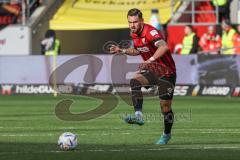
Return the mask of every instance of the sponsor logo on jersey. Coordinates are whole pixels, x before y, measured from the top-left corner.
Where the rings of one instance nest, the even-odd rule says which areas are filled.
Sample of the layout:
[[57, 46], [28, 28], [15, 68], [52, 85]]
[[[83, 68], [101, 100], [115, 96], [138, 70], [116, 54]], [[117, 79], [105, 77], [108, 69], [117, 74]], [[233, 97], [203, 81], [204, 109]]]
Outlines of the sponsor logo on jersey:
[[158, 34], [157, 30], [153, 30], [149, 32], [151, 33], [150, 34], [153, 36], [157, 35]]
[[170, 97], [172, 94], [174, 89], [172, 88], [168, 88], [167, 91], [167, 93]]
[[144, 53], [150, 52], [150, 49], [149, 48], [145, 46], [146, 47], [138, 47], [137, 50], [141, 52], [146, 52]]

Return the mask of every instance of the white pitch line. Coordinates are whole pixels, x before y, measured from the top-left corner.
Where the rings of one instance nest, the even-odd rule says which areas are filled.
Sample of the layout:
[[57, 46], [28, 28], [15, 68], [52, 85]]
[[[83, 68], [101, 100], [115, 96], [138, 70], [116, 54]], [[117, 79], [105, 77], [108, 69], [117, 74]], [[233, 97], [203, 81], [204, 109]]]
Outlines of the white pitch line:
[[123, 132], [125, 133], [121, 133], [119, 134], [126, 135], [131, 135], [131, 133], [127, 132]]
[[[5, 134], [7, 133], [1, 134], [0, 132], [0, 137], [37, 137], [37, 136], [41, 137], [46, 136], [51, 136], [60, 135], [56, 133], [55, 133], [37, 134], [26, 133], [22, 134]], [[197, 134], [240, 134], [240, 131], [224, 131], [226, 132], [222, 131], [199, 131], [201, 132], [197, 132]], [[133, 135], [136, 133], [125, 132], [121, 132], [123, 133], [102, 133], [97, 135], [104, 136], [106, 136], [121, 135], [119, 134], [124, 135]], [[183, 132], [180, 133], [189, 134], [196, 134], [196, 132], [183, 131]], [[80, 133], [82, 134], [75, 134], [78, 136], [85, 136], [89, 134], [84, 133]], [[141, 135], [146, 135], [149, 133], [141, 133]], [[151, 132], [154, 133], [159, 133], [157, 132]], [[178, 131], [177, 133], [179, 133]]]
[[0, 134], [0, 137], [26, 137], [26, 136], [30, 137], [45, 136], [53, 136], [57, 134]]
[[[31, 130], [38, 129], [51, 129], [55, 130], [62, 129], [64, 130], [69, 129], [76, 129], [74, 130], [78, 129], [80, 130], [84, 128], [74, 127], [55, 127], [49, 128], [39, 127], [35, 128], [26, 126], [14, 126], [16, 127], [12, 126], [11, 127], [9, 126], [0, 126], [0, 129], [33, 129]], [[173, 130], [179, 131], [183, 130], [184, 131], [240, 131], [240, 129], [230, 129], [220, 128], [212, 129], [202, 128], [184, 129], [176, 128]], [[111, 129], [118, 130], [122, 130], [122, 128], [113, 128]], [[92, 128], [87, 128], [90, 129]], [[100, 127], [99, 129], [101, 129]]]
[[[0, 137], [39, 137], [52, 136], [56, 136], [57, 135], [58, 137], [59, 134], [0, 134]], [[88, 134], [76, 134], [79, 136], [85, 136]], [[110, 135], [108, 134], [102, 134], [106, 136], [106, 135]]]
[[[34, 127], [20, 126], [14, 126], [16, 127], [12, 126], [0, 126], [0, 129], [28, 129], [32, 130], [39, 129], [44, 129], [59, 130], [74, 130], [79, 129], [77, 130], [86, 129], [92, 130], [90, 129], [97, 129], [95, 128], [88, 128], [72, 127], [51, 127], [47, 128], [43, 127], [38, 127], [32, 128]], [[122, 128], [112, 128], [110, 129], [117, 130], [122, 130]], [[106, 129], [104, 128], [98, 128], [101, 129]]]
[[240, 129], [236, 128], [236, 129], [233, 128], [233, 129], [217, 128], [216, 129], [208, 128], [203, 129], [205, 128], [197, 128], [193, 129], [195, 128], [189, 129], [180, 129], [176, 128], [176, 129], [173, 130], [185, 130], [198, 131], [207, 131], [205, 130], [210, 131], [208, 130], [213, 131], [227, 131], [225, 130], [230, 131], [236, 131], [236, 130], [239, 131], [240, 131]]
[[[202, 132], [197, 132], [197, 133], [198, 133], [203, 134], [240, 134], [240, 131], [236, 131], [238, 132], [235, 131], [234, 132], [232, 131], [225, 132], [223, 131], [214, 131], [216, 132], [210, 131], [200, 131]], [[196, 134], [196, 133], [196, 132], [186, 132], [182, 132], [180, 133], [189, 134]]]

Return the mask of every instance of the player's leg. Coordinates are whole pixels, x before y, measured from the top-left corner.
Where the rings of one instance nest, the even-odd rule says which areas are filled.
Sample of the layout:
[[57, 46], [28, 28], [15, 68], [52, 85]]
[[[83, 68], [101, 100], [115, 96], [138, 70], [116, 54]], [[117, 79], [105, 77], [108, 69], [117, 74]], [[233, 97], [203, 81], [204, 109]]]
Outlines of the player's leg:
[[146, 70], [144, 70], [142, 71], [138, 72], [134, 75], [133, 79], [130, 80], [131, 92], [132, 100], [134, 108], [135, 114], [135, 116], [134, 117], [130, 116], [127, 116], [125, 120], [127, 123], [134, 124], [134, 123], [137, 124], [142, 125], [144, 124], [142, 111], [143, 99], [143, 95], [141, 89], [142, 86], [146, 86], [149, 85], [149, 76], [150, 72]]
[[164, 129], [163, 134], [157, 142], [157, 144], [167, 144], [171, 137], [171, 131], [174, 120], [174, 114], [171, 107], [172, 103], [173, 94], [174, 92], [175, 80], [176, 80], [175, 76], [171, 76], [173, 77], [165, 78], [165, 77], [160, 79], [159, 88], [159, 94], [161, 110], [162, 113], [164, 118]]
[[163, 133], [160, 138], [157, 142], [156, 144], [167, 144], [170, 139], [171, 139], [171, 131], [174, 120], [174, 114], [171, 108], [171, 102], [173, 101], [169, 100], [160, 100], [160, 103], [162, 112], [164, 119], [164, 129]]
[[139, 72], [134, 75], [133, 79], [130, 80], [131, 93], [132, 99], [133, 104], [135, 112], [138, 111], [142, 112], [143, 97], [141, 89], [142, 86], [148, 85], [148, 80], [140, 73], [142, 72]]
[[163, 114], [164, 118], [164, 134], [171, 134], [171, 131], [174, 120], [174, 114], [171, 107], [172, 101], [173, 100], [165, 100], [161, 99], [160, 102], [161, 110]]

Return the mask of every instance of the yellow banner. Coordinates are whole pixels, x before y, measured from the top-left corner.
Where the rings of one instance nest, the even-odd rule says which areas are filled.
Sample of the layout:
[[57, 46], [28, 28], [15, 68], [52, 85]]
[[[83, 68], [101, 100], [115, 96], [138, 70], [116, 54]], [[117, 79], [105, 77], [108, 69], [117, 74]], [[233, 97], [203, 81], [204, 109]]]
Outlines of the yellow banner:
[[153, 8], [166, 8], [170, 7], [170, 0], [77, 0], [79, 1], [75, 1], [75, 2], [73, 5], [74, 8], [84, 9], [99, 10], [119, 11], [124, 11], [128, 10], [132, 8], [139, 8], [143, 10], [150, 10]]
[[162, 24], [166, 23], [171, 17], [171, 0], [77, 0], [73, 1], [69, 0], [66, 0], [50, 22], [51, 29], [60, 30], [92, 30], [111, 29], [126, 28], [128, 27], [127, 20], [127, 11], [132, 8], [139, 8], [143, 13], [144, 19], [147, 24], [151, 15], [151, 9], [159, 9], [159, 14], [160, 20]]

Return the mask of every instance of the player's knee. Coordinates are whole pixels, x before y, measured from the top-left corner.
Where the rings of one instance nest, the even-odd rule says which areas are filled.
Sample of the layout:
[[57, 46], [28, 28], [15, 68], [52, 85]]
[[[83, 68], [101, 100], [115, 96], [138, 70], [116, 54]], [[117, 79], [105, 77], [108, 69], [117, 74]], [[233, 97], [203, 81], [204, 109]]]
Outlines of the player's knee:
[[160, 103], [161, 109], [163, 113], [165, 113], [171, 111], [171, 100], [161, 100]]
[[141, 82], [136, 79], [131, 79], [130, 81], [130, 85], [132, 90], [140, 90], [142, 85], [143, 84], [139, 83]]

